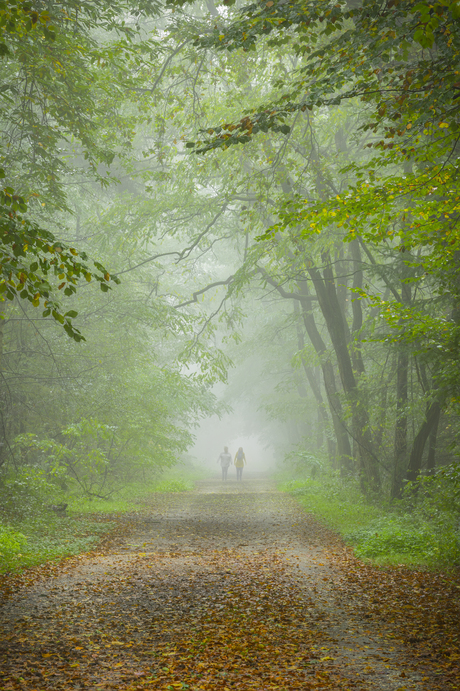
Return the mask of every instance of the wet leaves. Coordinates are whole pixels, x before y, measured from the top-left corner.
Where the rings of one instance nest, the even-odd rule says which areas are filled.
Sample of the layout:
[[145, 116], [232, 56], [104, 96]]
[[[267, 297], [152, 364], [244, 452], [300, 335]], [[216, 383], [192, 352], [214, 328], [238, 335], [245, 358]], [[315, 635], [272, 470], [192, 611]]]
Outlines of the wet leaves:
[[437, 681], [431, 674], [431, 688], [460, 688], [460, 573], [456, 572], [444, 573], [412, 570], [402, 567], [380, 569], [356, 559], [348, 549], [336, 558], [343, 571], [342, 581], [336, 583], [337, 590], [347, 597], [355, 597], [362, 616], [369, 621], [369, 627], [379, 627], [391, 632], [395, 639], [402, 641], [409, 647], [418, 667], [426, 667], [443, 677]]
[[[30, 581], [10, 582], [11, 592], [5, 606], [10, 608], [10, 624], [4, 617], [0, 648], [0, 691], [41, 691], [85, 689], [234, 690], [329, 690], [370, 688], [374, 690], [458, 688], [458, 616], [455, 609], [460, 591], [452, 576], [413, 572], [404, 569], [380, 570], [360, 562], [287, 496], [201, 496], [163, 499], [164, 506], [155, 506], [155, 522], [141, 514], [123, 550], [107, 543], [105, 552], [84, 556], [30, 574]], [[414, 681], [416, 668], [423, 670], [426, 679]], [[330, 547], [314, 552], [314, 543]]]
[[[170, 688], [214, 689], [225, 683], [228, 688], [261, 689], [296, 689], [345, 688], [343, 680], [325, 665], [333, 659], [320, 653], [319, 644], [323, 634], [316, 627], [309, 613], [315, 609], [312, 600], [304, 594], [302, 584], [290, 574], [285, 561], [275, 554], [241, 555], [236, 551], [223, 550], [191, 559], [181, 558], [181, 573], [171, 580], [171, 558], [158, 555], [151, 556], [149, 561], [134, 558], [124, 579], [106, 579], [106, 586], [118, 585], [115, 601], [99, 603], [99, 618], [95, 609], [99, 592], [97, 586], [87, 588], [94, 595], [87, 601], [54, 606], [49, 615], [55, 627], [48, 627], [42, 618], [24, 617], [5, 642], [7, 649], [16, 651], [14, 660], [9, 662], [8, 679], [3, 688], [35, 689], [37, 674], [47, 680], [46, 689], [74, 685], [123, 688], [136, 682], [137, 688], [166, 689]], [[157, 584], [153, 595], [145, 591], [153, 582]]]

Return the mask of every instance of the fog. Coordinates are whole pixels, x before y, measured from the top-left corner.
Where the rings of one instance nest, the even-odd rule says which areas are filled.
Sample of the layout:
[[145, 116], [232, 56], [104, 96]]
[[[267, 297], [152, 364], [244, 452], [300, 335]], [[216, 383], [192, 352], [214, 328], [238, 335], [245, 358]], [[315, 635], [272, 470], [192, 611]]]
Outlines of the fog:
[[[8, 667], [4, 690], [191, 689], [460, 689], [458, 614], [460, 550], [460, 1], [287, 0], [9, 0], [0, 2], [0, 590], [0, 678]], [[242, 446], [247, 465], [234, 457]]]
[[[215, 416], [204, 422], [196, 432], [196, 441], [189, 453], [195, 458], [198, 465], [202, 465], [213, 475], [220, 475], [220, 467], [217, 462], [220, 454], [226, 445], [233, 459], [240, 446], [244, 450], [247, 463], [244, 472], [272, 472], [275, 468], [275, 454], [273, 448], [269, 444], [265, 443], [256, 435], [245, 435], [243, 431], [247, 423], [243, 417], [236, 413], [227, 415], [220, 419]], [[229, 472], [229, 478], [235, 476], [235, 470], [231, 468]]]
[[[338, 477], [354, 482], [362, 494], [400, 500], [407, 484], [432, 475], [458, 458], [460, 401], [459, 334], [457, 143], [457, 78], [442, 82], [452, 51], [448, 30], [421, 39], [419, 6], [402, 14], [414, 31], [412, 43], [393, 29], [410, 54], [393, 66], [394, 56], [367, 42], [366, 15], [342, 16], [342, 4], [311, 18], [312, 26], [327, 23], [314, 40], [324, 41], [324, 69], [310, 63], [309, 22], [293, 20], [288, 33], [284, 19], [233, 33], [236, 22], [246, 23], [244, 4], [180, 3], [176, 6], [98, 0], [93, 11], [68, 9], [75, 21], [50, 4], [43, 17], [2, 23], [0, 40], [2, 137], [0, 141], [1, 178], [0, 383], [0, 482], [12, 507], [21, 502], [15, 494], [46, 491], [68, 501], [117, 497], [140, 485], [153, 487], [177, 467], [188, 458], [217, 475], [217, 459], [224, 446], [245, 449], [249, 472], [281, 472], [305, 478], [320, 468], [321, 481]], [[438, 47], [429, 70], [422, 54], [433, 39]], [[364, 25], [338, 39], [342, 25]], [[386, 10], [374, 20], [386, 30]]]

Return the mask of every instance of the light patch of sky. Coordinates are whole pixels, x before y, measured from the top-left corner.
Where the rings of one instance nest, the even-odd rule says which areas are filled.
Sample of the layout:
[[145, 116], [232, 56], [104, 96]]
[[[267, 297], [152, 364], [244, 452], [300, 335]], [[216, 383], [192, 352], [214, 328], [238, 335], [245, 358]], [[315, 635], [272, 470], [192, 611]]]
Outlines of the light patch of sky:
[[229, 9], [227, 6], [223, 5], [218, 5], [216, 8], [216, 9], [220, 16], [224, 18], [228, 18], [229, 16]]

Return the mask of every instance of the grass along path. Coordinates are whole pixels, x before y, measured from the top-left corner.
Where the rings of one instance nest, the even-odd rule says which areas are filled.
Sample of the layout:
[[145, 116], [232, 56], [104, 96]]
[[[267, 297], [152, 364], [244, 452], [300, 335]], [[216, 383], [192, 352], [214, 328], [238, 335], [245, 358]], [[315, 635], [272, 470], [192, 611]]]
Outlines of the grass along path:
[[[130, 534], [96, 554], [74, 558], [35, 584], [9, 594], [0, 611], [0, 690], [35, 691], [73, 689], [173, 689], [212, 690], [371, 689], [379, 691], [459, 688], [453, 639], [440, 658], [430, 657], [425, 644], [423, 658], [400, 625], [391, 594], [391, 579], [382, 582], [381, 572], [354, 560], [337, 537], [304, 512], [292, 498], [275, 491], [269, 483], [253, 478], [242, 483], [213, 481], [199, 483], [196, 491], [178, 495], [152, 495], [136, 518], [131, 516]], [[451, 609], [458, 605], [454, 583], [450, 586]], [[442, 624], [445, 634], [451, 628], [448, 618]], [[406, 590], [399, 586], [398, 597]], [[432, 627], [427, 635], [437, 634]]]
[[[201, 472], [186, 471], [185, 478], [176, 473], [170, 472], [169, 476], [145, 483], [132, 483], [125, 486], [115, 498], [107, 499], [59, 496], [55, 497], [46, 495], [35, 497], [33, 502], [28, 505], [26, 497], [10, 497], [8, 504], [25, 509], [21, 513], [5, 511], [0, 494], [0, 574], [20, 572], [42, 564], [49, 564], [95, 548], [109, 536], [117, 533], [120, 529], [125, 530], [130, 515], [135, 515], [139, 507], [139, 500], [153, 493], [162, 493], [181, 492], [193, 489], [195, 480], [202, 476]], [[68, 507], [65, 516], [56, 515], [48, 506], [64, 503]]]
[[290, 493], [305, 509], [342, 535], [346, 543], [352, 545], [356, 556], [380, 565], [404, 565], [417, 568], [439, 569], [454, 568], [460, 564], [460, 525], [455, 486], [451, 485], [439, 486], [434, 493], [420, 491], [416, 499], [409, 497], [390, 504], [377, 501], [369, 502], [363, 495], [356, 480], [342, 479], [336, 475], [322, 478], [321, 482], [313, 479], [291, 480], [279, 483], [278, 489]]

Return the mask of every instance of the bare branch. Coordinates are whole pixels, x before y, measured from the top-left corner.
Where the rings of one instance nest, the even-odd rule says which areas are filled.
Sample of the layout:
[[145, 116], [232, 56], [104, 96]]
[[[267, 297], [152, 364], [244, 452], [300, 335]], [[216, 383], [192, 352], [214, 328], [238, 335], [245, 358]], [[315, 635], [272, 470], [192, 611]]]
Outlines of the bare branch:
[[136, 88], [135, 91], [146, 93], [153, 93], [161, 80], [165, 72], [167, 67], [171, 61], [175, 56], [175, 55], [181, 51], [183, 47], [192, 41], [192, 39], [188, 39], [181, 44], [169, 55], [164, 64], [159, 74], [152, 87], [148, 89], [142, 89]]
[[215, 287], [223, 285], [227, 285], [231, 284], [234, 279], [234, 275], [230, 275], [225, 281], [218, 281], [210, 284], [200, 290], [193, 293], [193, 298], [190, 300], [179, 304], [174, 306], [175, 310], [185, 306], [196, 303], [199, 295], [200, 295]]
[[[274, 279], [270, 277], [266, 271], [262, 268], [258, 266], [257, 270], [263, 277], [266, 282], [273, 286], [283, 298], [296, 300], [302, 303], [305, 299], [305, 296], [300, 295], [296, 293], [292, 293], [285, 291], [281, 284], [277, 283]], [[309, 296], [310, 301], [319, 299], [315, 296]]]
[[220, 216], [223, 214], [227, 207], [228, 203], [227, 200], [218, 212], [207, 226], [197, 237], [190, 246], [181, 251], [175, 251], [156, 254], [146, 259], [134, 266], [124, 270], [117, 272], [117, 276], [133, 271], [138, 268], [159, 258], [169, 256], [177, 256], [176, 264], [189, 256], [193, 250], [212, 227]]

